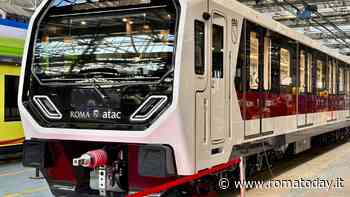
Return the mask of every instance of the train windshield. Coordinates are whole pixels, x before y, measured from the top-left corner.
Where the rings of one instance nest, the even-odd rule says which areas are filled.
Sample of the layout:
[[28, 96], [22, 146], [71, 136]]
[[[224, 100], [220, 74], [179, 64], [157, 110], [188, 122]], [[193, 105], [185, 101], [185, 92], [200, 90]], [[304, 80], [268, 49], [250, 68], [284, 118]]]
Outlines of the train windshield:
[[[73, 1], [56, 1], [41, 22], [36, 39], [34, 51], [34, 58], [32, 68], [32, 74], [42, 83], [80, 83], [88, 79], [95, 79], [105, 82], [116, 83], [138, 81], [159, 81], [173, 69], [173, 59], [175, 50], [176, 10], [171, 3], [159, 4], [153, 2], [168, 2], [164, 1], [139, 0], [140, 2], [134, 0], [124, 5], [117, 1], [76, 1], [76, 3], [67, 3]], [[118, 3], [113, 6], [113, 2]]]

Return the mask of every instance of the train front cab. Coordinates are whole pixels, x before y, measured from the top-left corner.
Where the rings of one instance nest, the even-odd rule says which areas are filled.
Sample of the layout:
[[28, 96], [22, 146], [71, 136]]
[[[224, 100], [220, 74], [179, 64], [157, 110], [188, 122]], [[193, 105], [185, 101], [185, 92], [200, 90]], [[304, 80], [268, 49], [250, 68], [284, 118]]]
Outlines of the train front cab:
[[[192, 144], [183, 135], [176, 107], [178, 78], [173, 77], [178, 75], [180, 61], [176, 52], [180, 54], [181, 44], [177, 43], [181, 34], [176, 31], [183, 28], [180, 22], [180, 2], [153, 0], [150, 1], [126, 1], [122, 2], [84, 1], [61, 3], [64, 1], [44, 1], [32, 19], [29, 32], [20, 87], [19, 104], [26, 136], [23, 162], [25, 166], [38, 167], [45, 177], [53, 194], [57, 196], [91, 196], [125, 194], [161, 184], [174, 179], [179, 175], [194, 174], [192, 150], [187, 151], [186, 144]], [[80, 11], [83, 16], [71, 14], [71, 6]], [[193, 140], [193, 133], [189, 133], [189, 140]], [[109, 47], [115, 47], [113, 54]], [[96, 9], [90, 13], [88, 9]], [[89, 39], [95, 40], [90, 44]]]
[[[143, 124], [128, 125], [131, 116], [143, 103], [163, 101], [163, 97], [150, 98], [141, 94], [142, 99], [135, 103], [125, 103], [134, 110], [127, 111], [128, 119], [122, 119], [127, 127], [122, 127], [114, 122], [97, 116], [93, 121], [100, 124], [89, 124], [86, 111], [79, 111], [80, 103], [63, 101], [61, 97], [72, 98], [72, 94], [83, 103], [93, 98], [97, 101], [107, 95], [112, 94], [113, 89], [106, 86], [98, 87], [95, 83], [105, 82], [102, 80], [84, 81], [83, 88], [59, 84], [48, 86], [41, 83], [57, 81], [60, 75], [53, 78], [48, 74], [58, 72], [54, 68], [46, 73], [41, 69], [30, 69], [32, 62], [31, 56], [33, 45], [27, 44], [27, 67], [22, 70], [22, 90], [19, 99], [21, 113], [26, 131], [25, 164], [41, 168], [55, 195], [98, 195], [104, 192], [114, 192], [137, 191], [169, 181], [181, 176], [192, 175], [198, 172], [227, 162], [234, 158], [232, 148], [236, 145], [285, 134], [338, 121], [344, 120], [349, 110], [348, 102], [344, 102], [345, 95], [349, 96], [350, 86], [344, 87], [344, 80], [350, 80], [349, 71], [342, 62], [317, 50], [296, 41], [281, 33], [277, 25], [250, 10], [235, 3], [228, 7], [211, 0], [209, 5], [200, 0], [184, 1], [180, 1], [181, 11], [178, 16], [178, 30], [176, 40], [175, 66], [172, 75], [167, 72], [166, 88], [159, 89], [152, 84], [133, 86], [134, 92], [130, 87], [128, 94], [138, 94], [135, 90], [149, 94], [165, 90], [168, 105], [154, 123], [148, 125], [150, 133], [137, 133]], [[111, 168], [118, 171], [117, 179], [124, 183], [114, 187], [99, 187], [95, 179], [100, 176], [95, 171], [81, 166], [95, 167], [105, 161], [106, 156], [114, 158], [109, 166], [118, 164], [119, 168]], [[127, 26], [127, 32], [131, 32], [133, 23], [126, 17], [119, 17]], [[38, 58], [36, 66], [44, 65], [48, 60], [60, 62], [56, 59]], [[72, 45], [74, 36], [61, 38], [59, 42]], [[287, 142], [284, 137], [276, 139], [276, 147], [285, 146]], [[38, 11], [32, 22], [32, 28], [35, 28], [42, 12]], [[43, 33], [39, 41], [44, 45], [50, 42]], [[114, 100], [111, 109], [118, 110], [123, 107]], [[76, 27], [89, 24], [89, 20], [83, 21], [79, 20]], [[51, 107], [51, 118], [41, 107]], [[130, 100], [135, 101], [140, 95], [126, 95]], [[252, 12], [251, 16], [246, 13], [235, 13], [240, 9]], [[173, 43], [174, 36], [162, 44]], [[168, 63], [170, 55], [161, 55]], [[91, 61], [91, 57], [84, 56], [83, 61]], [[76, 57], [69, 57], [67, 61], [76, 61]], [[109, 132], [118, 126], [118, 133]], [[63, 109], [70, 114], [57, 113]], [[99, 158], [98, 162], [92, 162], [91, 158]], [[112, 169], [99, 169], [105, 173]], [[140, 69], [136, 73], [147, 73]], [[163, 18], [173, 19], [171, 15]], [[76, 79], [67, 77], [66, 81]], [[145, 24], [144, 28], [149, 29], [149, 25]], [[41, 8], [46, 10], [44, 2]], [[31, 72], [37, 72], [35, 78]], [[31, 77], [32, 86], [28, 86]], [[327, 89], [330, 94], [323, 94]], [[31, 37], [31, 43], [36, 38]], [[76, 111], [71, 111], [68, 105]], [[267, 26], [275, 30], [268, 30]], [[57, 108], [51, 106], [56, 103]], [[323, 118], [317, 119], [320, 114]], [[118, 97], [118, 93], [112, 95]]]
[[[202, 170], [225, 163], [231, 159], [231, 153], [234, 137], [231, 127], [239, 120], [239, 115], [230, 116], [230, 111], [238, 109], [238, 105], [229, 103], [234, 100], [232, 70], [230, 66], [239, 52], [235, 49], [238, 45], [241, 25], [243, 20], [238, 16], [221, 5], [212, 4], [208, 13], [206, 2], [197, 1], [180, 1], [181, 10], [178, 10], [178, 16], [175, 65], [173, 76], [167, 71], [162, 79], [168, 84], [172, 84], [171, 76], [175, 86], [161, 89], [168, 91], [164, 106], [169, 107], [160, 117], [149, 117], [161, 119], [149, 125], [151, 133], [138, 135], [138, 131], [143, 125], [124, 127], [114, 125], [125, 130], [130, 129], [128, 136], [123, 133], [111, 133], [108, 121], [98, 116], [93, 120], [100, 124], [86, 124], [89, 112], [81, 112], [82, 105], [90, 99], [103, 100], [103, 95], [110, 95], [112, 90], [106, 86], [95, 86], [102, 80], [88, 81], [80, 81], [79, 85], [62, 85], [63, 82], [77, 80], [73, 77], [61, 80], [55, 68], [39, 67], [51, 61], [61, 64], [59, 59], [43, 57], [52, 49], [51, 42], [61, 42], [67, 45], [74, 43], [75, 36], [67, 36], [60, 40], [55, 40], [56, 34], [63, 33], [46, 27], [54, 24], [49, 21], [56, 17], [69, 18], [75, 15], [57, 13], [43, 20], [49, 1], [44, 2], [33, 18], [26, 48], [27, 53], [25, 61], [26, 67], [22, 69], [21, 93], [19, 97], [20, 110], [26, 132], [24, 163], [26, 166], [39, 167], [49, 183], [54, 195], [97, 195], [106, 192], [120, 192], [141, 190], [173, 179], [179, 176], [192, 175]], [[98, 169], [90, 170], [100, 164], [92, 162], [97, 158], [103, 162], [106, 155], [116, 160], [108, 161], [108, 166], [119, 164], [119, 168], [106, 168], [103, 174], [112, 169], [119, 170], [116, 179], [122, 183], [113, 187], [98, 187], [96, 180]], [[146, 91], [160, 91], [155, 87], [150, 87], [140, 84], [136, 89], [141, 92]], [[125, 15], [121, 22], [126, 23], [128, 32], [133, 22]], [[78, 21], [76, 27], [90, 25], [88, 18]], [[135, 110], [144, 102], [154, 101], [145, 99], [129, 107]], [[76, 61], [77, 57], [68, 57], [65, 62]], [[170, 40], [161, 44], [172, 44], [174, 38], [169, 36]], [[164, 96], [155, 98], [156, 103], [164, 100]], [[169, 50], [169, 48], [154, 47], [154, 50]], [[126, 126], [132, 119], [128, 118], [123, 120]], [[92, 61], [85, 57], [77, 61]], [[113, 109], [118, 110], [121, 104], [116, 104]], [[71, 104], [62, 98], [73, 99]], [[148, 29], [153, 26], [145, 24], [144, 28]], [[174, 20], [170, 14], [165, 19]], [[166, 37], [167, 33], [163, 31], [161, 35]], [[46, 24], [38, 28], [38, 23]], [[53, 45], [60, 51], [59, 45]], [[76, 110], [69, 110], [68, 105]], [[134, 90], [128, 94], [136, 94]], [[161, 57], [168, 58], [169, 54]], [[170, 107], [166, 104], [172, 102]], [[79, 86], [85, 86], [81, 90]], [[129, 98], [135, 100], [134, 96]]]

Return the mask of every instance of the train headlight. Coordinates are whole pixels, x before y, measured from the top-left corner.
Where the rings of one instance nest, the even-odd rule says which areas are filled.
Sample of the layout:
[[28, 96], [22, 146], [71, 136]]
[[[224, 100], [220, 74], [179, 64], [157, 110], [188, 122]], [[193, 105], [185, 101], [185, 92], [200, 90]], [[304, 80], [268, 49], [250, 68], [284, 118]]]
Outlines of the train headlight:
[[54, 104], [48, 96], [41, 95], [39, 96], [34, 96], [33, 99], [35, 103], [47, 118], [51, 119], [55, 119], [57, 120], [62, 119], [62, 115], [61, 113]]
[[130, 120], [133, 121], [145, 121], [151, 117], [154, 113], [158, 111], [159, 108], [163, 106], [166, 102], [168, 98], [167, 96], [150, 96], [135, 112], [131, 115]]

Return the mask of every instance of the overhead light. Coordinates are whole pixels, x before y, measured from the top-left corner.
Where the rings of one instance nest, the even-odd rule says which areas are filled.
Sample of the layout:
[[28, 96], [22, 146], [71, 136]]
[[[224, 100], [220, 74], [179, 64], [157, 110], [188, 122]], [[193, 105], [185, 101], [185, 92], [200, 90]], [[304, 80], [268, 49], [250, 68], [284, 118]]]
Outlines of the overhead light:
[[42, 95], [37, 95], [39, 96], [34, 96], [33, 99], [35, 103], [47, 118], [52, 119], [53, 119], [57, 120], [62, 119], [62, 115], [60, 112], [48, 96]]
[[145, 121], [147, 120], [165, 104], [168, 98], [167, 96], [150, 96], [135, 112], [131, 115], [130, 120], [133, 121]]
[[127, 18], [123, 18], [122, 21], [124, 22], [128, 22], [128, 19]]
[[142, 27], [146, 30], [150, 29], [150, 26], [149, 25], [145, 25]]
[[85, 21], [81, 21], [82, 26], [83, 25], [86, 25], [88, 23]]

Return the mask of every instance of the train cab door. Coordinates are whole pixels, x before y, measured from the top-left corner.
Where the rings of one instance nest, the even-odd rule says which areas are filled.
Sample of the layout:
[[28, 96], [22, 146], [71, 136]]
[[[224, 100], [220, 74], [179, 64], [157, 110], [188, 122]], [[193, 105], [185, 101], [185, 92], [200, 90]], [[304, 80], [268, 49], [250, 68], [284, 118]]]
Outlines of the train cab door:
[[211, 46], [210, 55], [211, 59], [210, 96], [210, 137], [212, 144], [219, 144], [224, 143], [226, 137], [228, 132], [228, 117], [229, 107], [227, 87], [228, 82], [226, 77], [229, 77], [227, 65], [227, 48], [226, 35], [227, 37], [226, 28], [226, 17], [218, 13], [214, 12], [212, 16], [211, 33]]

